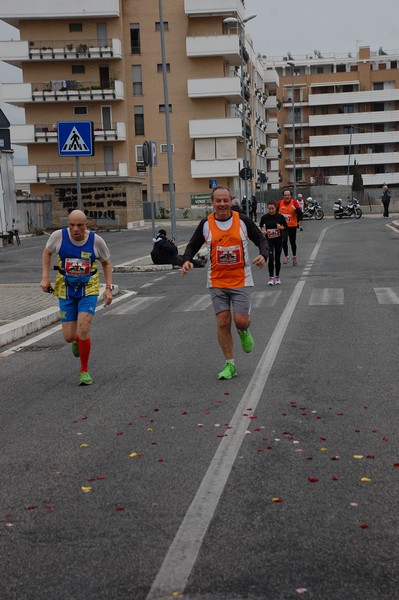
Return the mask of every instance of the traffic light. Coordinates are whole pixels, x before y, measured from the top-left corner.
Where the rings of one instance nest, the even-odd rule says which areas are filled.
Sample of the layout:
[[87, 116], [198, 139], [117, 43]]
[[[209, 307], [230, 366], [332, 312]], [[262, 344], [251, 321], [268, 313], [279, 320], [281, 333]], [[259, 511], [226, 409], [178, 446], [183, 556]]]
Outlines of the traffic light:
[[260, 183], [266, 183], [268, 179], [268, 177], [266, 175], [265, 171], [261, 171], [258, 176], [258, 179]]

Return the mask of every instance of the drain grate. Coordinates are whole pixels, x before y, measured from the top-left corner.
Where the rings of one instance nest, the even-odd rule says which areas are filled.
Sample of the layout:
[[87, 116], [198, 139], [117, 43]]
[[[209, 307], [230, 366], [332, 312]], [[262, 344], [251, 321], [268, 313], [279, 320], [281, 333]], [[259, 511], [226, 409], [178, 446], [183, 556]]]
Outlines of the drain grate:
[[59, 350], [65, 347], [64, 343], [63, 345], [43, 346], [34, 345], [26, 346], [22, 346], [17, 349], [18, 352], [37, 352], [50, 351], [54, 351]]

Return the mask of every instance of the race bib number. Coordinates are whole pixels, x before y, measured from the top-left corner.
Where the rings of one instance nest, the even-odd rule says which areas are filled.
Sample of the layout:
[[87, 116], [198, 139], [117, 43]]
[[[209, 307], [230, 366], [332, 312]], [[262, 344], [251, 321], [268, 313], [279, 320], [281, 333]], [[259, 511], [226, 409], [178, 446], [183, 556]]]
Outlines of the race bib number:
[[277, 229], [269, 229], [266, 231], [267, 235], [268, 238], [271, 239], [276, 238], [280, 236], [280, 230], [276, 228]]
[[77, 277], [75, 278], [86, 276], [90, 274], [91, 263], [89, 259], [75, 258], [68, 259], [68, 257], [65, 261], [65, 273], [70, 277]]
[[241, 248], [238, 244], [237, 246], [226, 247], [222, 247], [218, 246], [216, 250], [216, 260], [217, 264], [226, 265], [232, 264], [230, 265], [238, 264], [241, 260]]

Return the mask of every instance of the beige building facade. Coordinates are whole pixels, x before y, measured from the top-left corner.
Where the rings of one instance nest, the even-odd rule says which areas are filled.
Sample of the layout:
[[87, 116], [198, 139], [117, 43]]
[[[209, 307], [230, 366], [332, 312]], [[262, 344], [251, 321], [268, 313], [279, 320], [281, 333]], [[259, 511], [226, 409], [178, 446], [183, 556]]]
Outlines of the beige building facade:
[[365, 190], [380, 189], [383, 184], [399, 187], [399, 53], [386, 52], [381, 48], [375, 52], [368, 47], [360, 47], [356, 54], [322, 56], [318, 50], [307, 56], [297, 57], [287, 56], [263, 61], [265, 69], [276, 69], [279, 75], [278, 98], [282, 108], [279, 117], [282, 133], [281, 141], [282, 155], [280, 166], [282, 185], [293, 186], [295, 170], [297, 185], [328, 184], [348, 185], [352, 183], [352, 169], [355, 159], [360, 168]]
[[[14, 167], [17, 186], [28, 188], [33, 195], [51, 195], [58, 222], [77, 202], [76, 176], [79, 170], [83, 209], [95, 220], [129, 226], [143, 218], [143, 206], [152, 198], [159, 206], [170, 207], [170, 180], [176, 208], [193, 210], [210, 196], [210, 185], [229, 185], [235, 195], [254, 194], [261, 176], [267, 169], [267, 151], [270, 140], [275, 144], [275, 132], [268, 136], [266, 117], [267, 90], [263, 80], [264, 67], [245, 33], [245, 4], [243, 0], [179, 0], [163, 3], [162, 28], [158, 0], [143, 2], [139, 0], [71, 0], [63, 4], [49, 0], [2, 0], [0, 7], [0, 18], [19, 29], [20, 41], [0, 41], [0, 58], [22, 69], [24, 83], [3, 83], [3, 100], [25, 109], [26, 124], [11, 127], [12, 144], [27, 145], [28, 165]], [[74, 155], [58, 156], [58, 122], [93, 121], [95, 155], [79, 157], [79, 168]], [[157, 164], [152, 168], [153, 186], [151, 195], [148, 172], [143, 162], [143, 144], [147, 139], [156, 142]], [[244, 166], [251, 167], [253, 177], [245, 182], [237, 175]], [[169, 113], [171, 146], [167, 142], [165, 111]], [[161, 28], [164, 34], [165, 57], [163, 62], [161, 50]], [[163, 63], [167, 74], [167, 85], [165, 89]], [[167, 91], [169, 109], [164, 105]]]

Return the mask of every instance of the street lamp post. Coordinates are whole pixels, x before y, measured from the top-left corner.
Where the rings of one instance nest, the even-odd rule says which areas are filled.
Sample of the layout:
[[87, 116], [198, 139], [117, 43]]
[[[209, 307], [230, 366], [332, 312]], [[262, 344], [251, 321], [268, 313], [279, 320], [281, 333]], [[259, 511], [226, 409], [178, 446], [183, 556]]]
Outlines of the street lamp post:
[[169, 102], [168, 87], [165, 50], [164, 32], [163, 9], [162, 0], [159, 0], [160, 37], [161, 41], [162, 67], [163, 79], [163, 89], [165, 113], [166, 134], [168, 167], [169, 195], [170, 199], [171, 225], [172, 238], [177, 240], [176, 223], [175, 196], [174, 183], [171, 139]]
[[293, 195], [296, 200], [296, 156], [295, 123], [295, 112], [294, 89], [294, 75], [295, 63], [292, 61], [288, 61], [287, 64], [291, 67], [292, 87], [292, 112], [293, 134]]
[[[246, 121], [247, 115], [247, 109], [245, 97], [244, 65], [245, 63], [244, 58], [245, 36], [245, 23], [257, 16], [255, 13], [244, 18], [242, 21], [234, 17], [229, 17], [224, 19], [223, 22], [229, 24], [237, 24], [240, 29], [240, 35], [239, 39], [241, 64], [241, 93], [242, 111], [243, 133], [243, 168], [250, 168], [250, 164], [248, 164], [247, 139]], [[248, 180], [245, 176], [244, 183], [244, 188], [246, 200], [246, 211], [248, 217], [249, 215], [249, 211], [250, 203], [248, 187]]]

